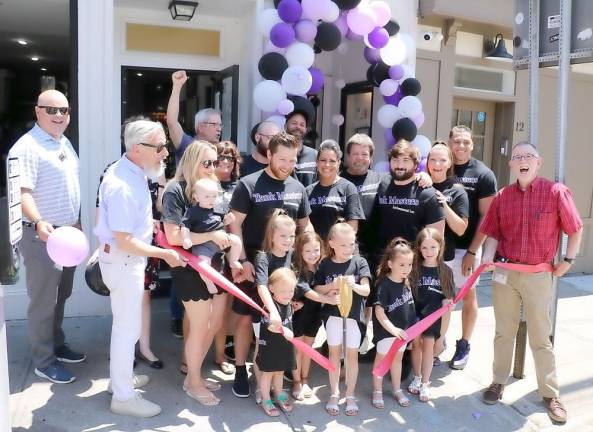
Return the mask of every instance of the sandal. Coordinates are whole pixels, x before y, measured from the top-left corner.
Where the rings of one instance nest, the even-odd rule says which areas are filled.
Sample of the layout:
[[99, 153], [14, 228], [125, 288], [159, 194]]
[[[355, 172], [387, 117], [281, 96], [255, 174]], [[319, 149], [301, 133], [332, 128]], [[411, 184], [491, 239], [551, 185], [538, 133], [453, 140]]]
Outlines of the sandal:
[[[221, 387], [220, 383], [214, 381], [204, 380], [203, 381], [204, 385], [208, 391], [217, 391], [221, 389]], [[187, 391], [188, 386], [187, 385], [186, 381], [184, 381], [182, 387], [184, 391]]]
[[376, 390], [372, 392], [372, 406], [378, 409], [383, 409], [384, 407], [384, 402], [381, 390]]
[[331, 396], [330, 396], [328, 401], [325, 406], [325, 409], [328, 414], [333, 416], [337, 416], [339, 413], [339, 405], [338, 407], [339, 396], [337, 395], [333, 395]]
[[302, 378], [303, 387], [302, 388], [302, 392], [303, 397], [307, 399], [312, 397], [313, 393], [313, 391], [309, 385], [308, 384], [308, 379], [306, 378]]
[[419, 400], [422, 402], [428, 402], [430, 399], [430, 392], [429, 383], [422, 383], [419, 390]]
[[294, 381], [293, 379], [293, 384], [291, 394], [293, 398], [294, 399], [300, 401], [304, 400], [304, 397], [302, 393], [303, 387], [302, 382], [300, 381]]
[[408, 387], [408, 392], [411, 394], [417, 395], [419, 393], [420, 389], [421, 381], [421, 377], [419, 376], [414, 376], [413, 380], [411, 382]]
[[188, 389], [184, 390], [188, 396], [194, 399], [204, 406], [215, 406], [219, 404], [220, 400], [212, 394], [211, 393], [207, 395], [198, 395], [193, 393]]
[[394, 399], [395, 399], [398, 404], [402, 407], [407, 407], [411, 404], [409, 399], [404, 393], [402, 389], [398, 389], [393, 392]]
[[255, 401], [257, 405], [260, 405], [262, 403], [263, 399], [261, 390], [256, 388], [255, 392], [254, 393]]
[[276, 407], [271, 399], [267, 399], [269, 400], [262, 401], [261, 405], [260, 405], [263, 411], [270, 417], [278, 417], [280, 414], [279, 410]]
[[288, 394], [285, 392], [281, 392], [280, 394], [276, 396], [276, 402], [282, 411], [288, 413], [292, 411], [293, 409], [292, 403], [289, 400]]
[[179, 370], [181, 374], [187, 375], [188, 371], [188, 368], [187, 363], [183, 362], [182, 362]]
[[357, 415], [359, 410], [358, 405], [357, 405], [355, 396], [346, 396], [346, 405], [345, 414], [348, 416], [353, 416]]

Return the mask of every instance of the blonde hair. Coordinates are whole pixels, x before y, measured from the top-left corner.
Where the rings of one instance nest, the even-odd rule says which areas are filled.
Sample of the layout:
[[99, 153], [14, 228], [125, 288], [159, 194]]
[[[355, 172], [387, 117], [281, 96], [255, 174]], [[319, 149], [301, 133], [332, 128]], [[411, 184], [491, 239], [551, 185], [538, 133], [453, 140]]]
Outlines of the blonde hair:
[[291, 225], [296, 232], [296, 223], [288, 214], [284, 209], [275, 209], [269, 218], [267, 223], [263, 241], [262, 244], [262, 252], [270, 252], [273, 247], [273, 236], [275, 231], [279, 226], [284, 225]]
[[271, 274], [268, 279], [268, 286], [270, 287], [270, 291], [274, 292], [273, 291], [272, 287], [279, 284], [296, 286], [297, 282], [297, 278], [294, 272], [290, 268], [282, 267], [275, 270]]
[[327, 238], [327, 256], [331, 258], [336, 254], [332, 247], [329, 245], [329, 241], [334, 239], [335, 235], [344, 235], [351, 234], [356, 236], [356, 232], [351, 225], [346, 222], [344, 218], [338, 218], [336, 222], [330, 229]]
[[[191, 143], [185, 150], [179, 162], [174, 179], [176, 181], [185, 181], [186, 184], [184, 192], [187, 200], [193, 203], [193, 191], [195, 183], [198, 179], [197, 174], [197, 166], [203, 162], [205, 152], [210, 149], [217, 153], [216, 147], [212, 144], [206, 141], [198, 140]], [[214, 173], [209, 177], [205, 177], [218, 183], [218, 179]]]

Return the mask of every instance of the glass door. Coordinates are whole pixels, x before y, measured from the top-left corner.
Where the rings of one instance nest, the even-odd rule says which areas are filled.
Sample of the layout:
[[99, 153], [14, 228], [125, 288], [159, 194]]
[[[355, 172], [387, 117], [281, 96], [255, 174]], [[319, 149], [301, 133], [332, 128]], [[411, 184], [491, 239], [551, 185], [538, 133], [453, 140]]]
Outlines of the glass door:
[[230, 140], [237, 144], [238, 101], [238, 95], [239, 65], [234, 65], [214, 74], [212, 78], [213, 83], [212, 102], [212, 107], [219, 110], [222, 114], [222, 120], [223, 128], [221, 136], [221, 140]]
[[472, 130], [473, 136], [474, 148], [472, 153], [473, 157], [480, 160], [490, 167], [492, 164], [492, 154], [494, 131], [495, 103], [491, 102], [455, 98], [453, 104], [453, 108], [451, 126], [464, 125], [468, 127]]

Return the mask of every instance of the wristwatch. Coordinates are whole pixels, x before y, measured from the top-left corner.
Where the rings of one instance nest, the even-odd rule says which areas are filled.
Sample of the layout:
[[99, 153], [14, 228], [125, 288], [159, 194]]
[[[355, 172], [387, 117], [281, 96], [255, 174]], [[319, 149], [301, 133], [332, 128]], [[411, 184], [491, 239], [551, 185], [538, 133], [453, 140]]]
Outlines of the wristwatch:
[[42, 221], [41, 217], [40, 219], [36, 219], [32, 221], [31, 222], [35, 231], [37, 231], [37, 227], [38, 223]]
[[476, 253], [471, 251], [468, 249], [466, 250], [466, 254], [469, 254], [473, 256], [476, 256]]
[[574, 264], [573, 263], [575, 260], [575, 258], [564, 257], [564, 262], [566, 262], [570, 264]]

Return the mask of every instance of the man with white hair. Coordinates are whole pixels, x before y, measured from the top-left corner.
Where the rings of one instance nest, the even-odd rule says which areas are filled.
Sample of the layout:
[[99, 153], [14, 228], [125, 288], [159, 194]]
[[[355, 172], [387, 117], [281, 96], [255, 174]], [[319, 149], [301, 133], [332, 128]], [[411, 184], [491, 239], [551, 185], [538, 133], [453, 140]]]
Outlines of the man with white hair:
[[161, 407], [142, 398], [133, 388], [148, 384], [148, 376], [133, 376], [134, 348], [139, 338], [141, 329], [141, 307], [144, 288], [144, 270], [146, 266], [146, 257], [155, 257], [165, 260], [171, 267], [184, 266], [185, 262], [176, 251], [151, 246], [153, 228], [152, 205], [146, 178], [156, 178], [164, 172], [164, 159], [168, 156], [165, 133], [160, 123], [143, 120], [128, 123], [124, 133], [126, 153], [107, 170], [99, 190], [99, 215], [95, 233], [99, 239], [99, 263], [104, 282], [109, 289], [113, 317], [110, 352], [110, 388], [112, 392], [111, 411], [117, 414], [141, 417], [150, 417], [160, 414]]
[[60, 226], [79, 226], [80, 204], [79, 165], [78, 157], [69, 140], [63, 134], [70, 121], [70, 107], [65, 95], [55, 90], [47, 90], [39, 95], [35, 111], [37, 121], [34, 127], [19, 139], [10, 150], [9, 157], [18, 157], [20, 165], [22, 210], [24, 217], [23, 238], [20, 244], [26, 270], [27, 291], [30, 300], [27, 313], [29, 332], [32, 348], [32, 360], [35, 367], [35, 374], [56, 383], [67, 383], [75, 381], [75, 377], [62, 363], [76, 363], [84, 361], [86, 356], [71, 349], [65, 343], [65, 337], [62, 327], [65, 303], [71, 294], [75, 267], [61, 267], [51, 260], [46, 249], [46, 242], [51, 232]]
[[221, 111], [211, 108], [205, 108], [197, 112], [195, 116], [195, 130], [196, 134], [195, 138], [185, 133], [181, 125], [178, 120], [180, 96], [181, 90], [188, 78], [186, 72], [182, 70], [172, 73], [172, 92], [168, 103], [166, 117], [170, 137], [176, 150], [176, 161], [178, 162], [189, 144], [196, 140], [202, 140], [207, 141], [213, 144], [217, 144], [220, 140], [222, 129]]

